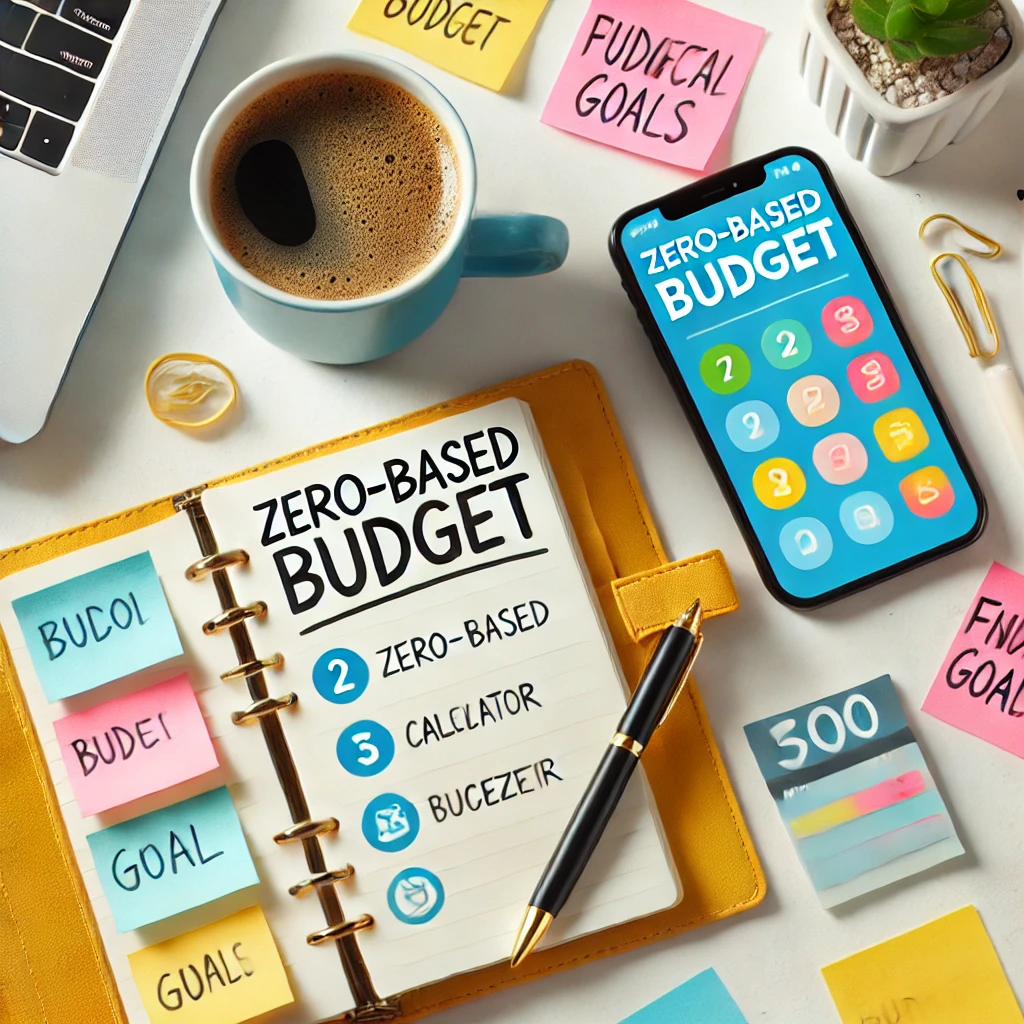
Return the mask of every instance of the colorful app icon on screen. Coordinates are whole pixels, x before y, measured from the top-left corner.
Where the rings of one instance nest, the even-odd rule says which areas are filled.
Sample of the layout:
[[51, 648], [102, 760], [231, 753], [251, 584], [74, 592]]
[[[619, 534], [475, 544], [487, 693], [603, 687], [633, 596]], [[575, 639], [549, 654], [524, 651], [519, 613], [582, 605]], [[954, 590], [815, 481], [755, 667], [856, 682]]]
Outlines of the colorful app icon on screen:
[[874, 435], [883, 455], [891, 462], [902, 462], [915, 457], [929, 446], [929, 436], [919, 416], [911, 408], [901, 407], [882, 414], [874, 423]]
[[894, 524], [894, 515], [891, 507], [884, 497], [876, 492], [863, 491], [854, 494], [845, 499], [840, 506], [840, 521], [847, 535], [856, 543], [870, 545], [878, 543], [886, 539], [892, 531]]
[[943, 471], [937, 467], [929, 466], [915, 471], [904, 478], [900, 483], [900, 490], [905, 502], [912, 513], [922, 518], [930, 519], [942, 517], [953, 507], [955, 495], [952, 485]]
[[762, 350], [769, 363], [775, 368], [783, 370], [792, 369], [807, 361], [811, 357], [812, 348], [811, 337], [805, 326], [796, 320], [787, 319], [777, 321], [769, 326], [762, 335], [761, 344]]
[[844, 347], [852, 346], [867, 340], [873, 332], [873, 320], [864, 303], [859, 299], [847, 295], [832, 300], [822, 310], [822, 324], [826, 334], [833, 343]]
[[809, 570], [820, 567], [831, 557], [833, 550], [833, 543], [831, 535], [824, 523], [814, 517], [800, 517], [787, 523], [780, 533], [779, 541], [781, 550], [789, 563], [798, 569]]
[[749, 382], [751, 374], [751, 363], [745, 351], [735, 344], [720, 344], [709, 349], [703, 356], [700, 363], [700, 374], [708, 388], [717, 394], [728, 395], [739, 391]]
[[736, 447], [745, 452], [754, 452], [762, 450], [771, 445], [779, 436], [780, 428], [778, 417], [770, 405], [760, 400], [752, 400], [735, 405], [726, 416], [726, 429], [730, 439]]
[[806, 479], [800, 467], [790, 459], [782, 458], [774, 458], [765, 461], [758, 466], [753, 475], [753, 484], [756, 496], [766, 507], [777, 510], [786, 509], [797, 503], [803, 496], [806, 490]]
[[790, 388], [787, 395], [787, 404], [794, 418], [804, 426], [815, 427], [823, 425], [835, 418], [839, 411], [840, 397], [834, 384], [826, 377], [819, 375], [809, 375], [799, 379]]
[[872, 352], [855, 357], [848, 365], [847, 372], [852, 389], [861, 401], [867, 403], [874, 403], [889, 397], [897, 392], [900, 386], [899, 376], [890, 358], [881, 352]]
[[864, 475], [868, 465], [868, 454], [863, 444], [854, 434], [844, 433], [835, 433], [824, 438], [815, 445], [812, 458], [815, 467], [823, 479], [830, 484], [841, 485], [852, 483]]

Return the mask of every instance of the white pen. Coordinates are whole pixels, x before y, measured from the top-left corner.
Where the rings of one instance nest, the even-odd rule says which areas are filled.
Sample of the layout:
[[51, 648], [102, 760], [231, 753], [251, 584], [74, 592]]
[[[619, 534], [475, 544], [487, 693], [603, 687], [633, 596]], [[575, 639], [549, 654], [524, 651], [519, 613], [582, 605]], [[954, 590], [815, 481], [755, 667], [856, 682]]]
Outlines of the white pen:
[[[1012, 363], [992, 362], [984, 367], [984, 373], [992, 398], [1019, 462], [1024, 466], [1024, 393]], [[1018, 189], [1016, 195], [1021, 211], [1022, 228], [1024, 228], [1024, 189]]]

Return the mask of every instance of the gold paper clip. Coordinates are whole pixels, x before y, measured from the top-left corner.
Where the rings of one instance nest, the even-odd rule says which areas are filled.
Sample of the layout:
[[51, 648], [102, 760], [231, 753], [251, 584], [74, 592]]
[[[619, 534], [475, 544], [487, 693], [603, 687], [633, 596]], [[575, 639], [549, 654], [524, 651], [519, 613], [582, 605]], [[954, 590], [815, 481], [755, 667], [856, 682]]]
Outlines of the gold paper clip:
[[[998, 327], [991, 305], [981, 284], [964, 257], [956, 253], [945, 252], [936, 256], [931, 262], [930, 266], [933, 277], [945, 298], [964, 337], [971, 357], [993, 358], [999, 353], [1001, 341]], [[940, 267], [943, 261], [951, 259], [956, 261], [965, 273], [977, 308], [987, 331], [993, 340], [991, 349], [983, 348], [968, 314], [959, 298], [941, 274]], [[986, 247], [985, 251], [962, 246], [964, 252], [986, 259], [994, 259], [1001, 255], [1002, 247], [1000, 243], [949, 214], [939, 213], [927, 217], [919, 226], [919, 238], [923, 239], [928, 225], [939, 220], [948, 221]]]
[[[991, 306], [980, 283], [965, 259], [957, 253], [942, 253], [934, 258], [931, 263], [932, 275], [943, 294], [966, 341], [969, 353], [972, 358], [981, 357], [991, 359], [998, 354], [1001, 342], [999, 331]], [[939, 269], [940, 264], [947, 259], [955, 260], [962, 268], [966, 276], [979, 312], [986, 329], [993, 340], [991, 349], [986, 350], [982, 348], [975, 330], [961, 301], [942, 276]]]
[[919, 238], [923, 241], [925, 232], [929, 224], [942, 220], [951, 222], [972, 238], [988, 247], [987, 252], [962, 246], [964, 252], [987, 259], [994, 259], [1000, 256], [1003, 250], [1001, 244], [995, 240], [970, 227], [953, 215], [942, 213], [938, 213], [925, 218], [919, 226]]

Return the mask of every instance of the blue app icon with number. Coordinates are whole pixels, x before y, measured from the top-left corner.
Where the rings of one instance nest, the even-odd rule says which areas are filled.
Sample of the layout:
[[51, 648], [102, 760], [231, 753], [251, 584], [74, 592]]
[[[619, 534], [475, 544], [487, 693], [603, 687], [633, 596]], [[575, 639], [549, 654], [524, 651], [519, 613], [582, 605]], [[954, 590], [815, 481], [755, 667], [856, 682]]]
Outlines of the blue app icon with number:
[[325, 699], [336, 704], [348, 704], [358, 699], [366, 689], [369, 681], [369, 668], [364, 659], [355, 652], [344, 648], [336, 648], [326, 652], [317, 659], [312, 671], [312, 681], [318, 693]]
[[394, 739], [386, 727], [372, 720], [360, 720], [347, 727], [339, 736], [336, 747], [337, 758], [344, 769], [351, 774], [362, 777], [371, 777], [385, 770], [393, 760], [395, 749]]
[[730, 439], [739, 450], [746, 452], [756, 452], [767, 448], [779, 437], [780, 425], [778, 417], [770, 405], [763, 401], [752, 400], [735, 405], [726, 416], [726, 429]]
[[406, 849], [417, 837], [420, 826], [420, 817], [414, 805], [403, 796], [393, 793], [383, 793], [369, 802], [363, 812], [361, 824], [363, 834], [368, 843], [376, 849], [387, 852], [398, 852]]
[[787, 523], [781, 530], [779, 540], [781, 549], [788, 562], [797, 569], [810, 570], [823, 566], [833, 554], [833, 541], [830, 533], [824, 523], [814, 517], [799, 517]]
[[870, 545], [878, 543], [886, 539], [894, 528], [894, 515], [891, 507], [883, 495], [870, 491], [863, 491], [854, 494], [845, 499], [840, 506], [839, 517], [844, 529], [850, 538], [859, 544]]
[[387, 899], [390, 910], [399, 921], [412, 925], [424, 924], [435, 918], [444, 905], [444, 888], [436, 874], [424, 868], [418, 867], [411, 867], [403, 870], [392, 880], [387, 893]]

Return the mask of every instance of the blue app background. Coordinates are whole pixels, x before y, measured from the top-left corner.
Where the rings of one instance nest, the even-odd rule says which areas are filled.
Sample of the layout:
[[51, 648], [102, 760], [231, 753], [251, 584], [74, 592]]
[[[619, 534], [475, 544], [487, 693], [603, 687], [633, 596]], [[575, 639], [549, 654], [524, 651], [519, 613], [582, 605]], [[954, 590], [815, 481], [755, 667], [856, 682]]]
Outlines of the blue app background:
[[[649, 306], [724, 463], [765, 554], [781, 586], [797, 599], [815, 598], [969, 533], [980, 511], [961, 468], [873, 286], [870, 277], [817, 168], [798, 154], [767, 164], [765, 184], [677, 220], [667, 220], [655, 209], [626, 224], [620, 240]], [[674, 321], [656, 285], [676, 277], [689, 297], [695, 297], [688, 270], [707, 297], [716, 294], [706, 266], [714, 263], [724, 285], [728, 280], [717, 260], [736, 254], [753, 264], [755, 249], [772, 239], [780, 246], [761, 253], [761, 266], [778, 269], [772, 258], [785, 253], [789, 272], [774, 281], [758, 273], [751, 288], [733, 297], [729, 288], [714, 306], [697, 302]], [[815, 443], [836, 432], [856, 435], [868, 453], [867, 471], [857, 481], [838, 486], [823, 479], [811, 459]], [[884, 412], [909, 406], [920, 418], [930, 438], [927, 448], [906, 461], [890, 462], [874, 436], [873, 424]], [[792, 506], [779, 510], [766, 507], [755, 494], [752, 474], [763, 461], [777, 456], [797, 462], [806, 478], [806, 493]], [[820, 374], [833, 383], [840, 397], [839, 415], [822, 426], [804, 427], [789, 410], [786, 394], [797, 379]], [[844, 500], [860, 491], [882, 495], [892, 512], [892, 528], [883, 539], [861, 544], [851, 539], [839, 516]], [[939, 467], [953, 488], [954, 505], [942, 516], [926, 519], [911, 512], [900, 491], [900, 481], [920, 468]], [[740, 346], [750, 359], [750, 382], [730, 394], [716, 394], [700, 376], [700, 359], [710, 348], [724, 344]], [[822, 326], [822, 310], [832, 300], [846, 295], [863, 301], [875, 324], [872, 335], [846, 348], [831, 341]], [[846, 374], [849, 362], [872, 351], [888, 355], [899, 375], [899, 390], [880, 401], [868, 403], [859, 399]], [[779, 421], [778, 436], [765, 447], [743, 451], [731, 438], [726, 423], [731, 409], [751, 401], [767, 403]], [[760, 345], [766, 328], [783, 319], [799, 321], [811, 335], [812, 355], [793, 370], [775, 368]], [[805, 214], [797, 197], [787, 202], [793, 220], [736, 240], [727, 217], [741, 218], [749, 229], [753, 208], [768, 222], [765, 205], [805, 191], [818, 194], [821, 206]], [[650, 250], [698, 232], [707, 253], [692, 245], [696, 258], [678, 261], [666, 268], [663, 252], [652, 258]], [[817, 264], [797, 270], [782, 236], [825, 218], [832, 222], [824, 228], [834, 256], [820, 231], [810, 231], [791, 240], [803, 262], [817, 257]], [[796, 533], [816, 519], [815, 544]], [[793, 564], [783, 551], [800, 564], [800, 545], [814, 549], [800, 568]], [[733, 266], [731, 276], [743, 286], [744, 271]], [[814, 197], [804, 194], [804, 207], [814, 207]], [[688, 305], [680, 297], [674, 307], [677, 313]]]

